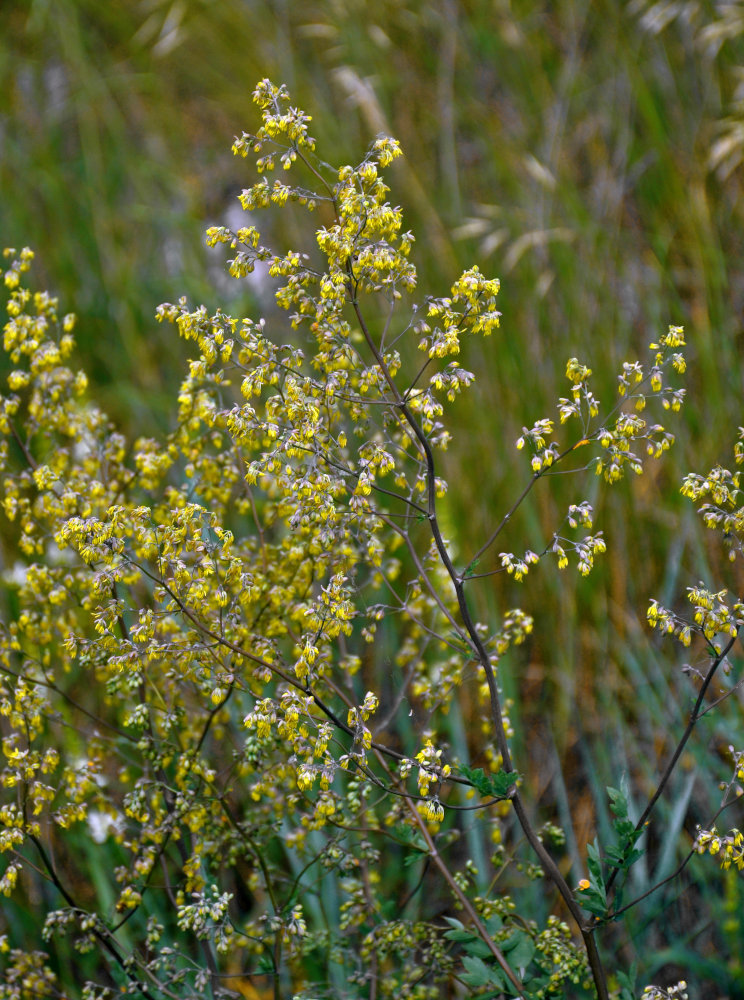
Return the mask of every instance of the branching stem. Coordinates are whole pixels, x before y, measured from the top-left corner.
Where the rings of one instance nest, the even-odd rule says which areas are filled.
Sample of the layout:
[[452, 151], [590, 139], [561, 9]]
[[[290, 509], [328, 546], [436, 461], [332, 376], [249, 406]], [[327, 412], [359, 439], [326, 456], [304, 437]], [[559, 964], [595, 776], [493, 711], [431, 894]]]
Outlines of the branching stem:
[[[716, 672], [734, 645], [739, 635], [739, 629], [712, 661], [704, 679], [692, 710], [686, 727], [666, 767], [657, 787], [636, 824], [634, 829], [636, 833], [643, 829], [656, 803], [666, 787], [696, 724], [703, 714], [702, 708], [706, 694]], [[611, 889], [621, 869], [614, 869], [607, 881], [606, 887], [607, 891]]]
[[[492, 663], [475, 626], [465, 594], [463, 578], [456, 570], [450, 557], [437, 519], [434, 457], [430, 442], [402, 395], [368, 328], [355, 293], [352, 269], [348, 262], [348, 292], [361, 332], [380, 369], [393, 397], [396, 407], [405, 419], [417, 440], [424, 455], [427, 469], [427, 518], [437, 551], [454, 587], [462, 620], [487, 680], [495, 741], [505, 770], [509, 772], [514, 770], [507, 740], [500, 697]], [[593, 932], [593, 927], [585, 925], [584, 916], [559, 868], [542, 843], [528, 816], [519, 792], [515, 787], [512, 797], [515, 813], [526, 838], [539, 860], [547, 876], [552, 880], [581, 933], [599, 1000], [609, 1000], [606, 978]], [[536, 479], [536, 474], [523, 492], [525, 496]], [[513, 510], [524, 497], [520, 497]], [[433, 855], [436, 864], [438, 855]]]

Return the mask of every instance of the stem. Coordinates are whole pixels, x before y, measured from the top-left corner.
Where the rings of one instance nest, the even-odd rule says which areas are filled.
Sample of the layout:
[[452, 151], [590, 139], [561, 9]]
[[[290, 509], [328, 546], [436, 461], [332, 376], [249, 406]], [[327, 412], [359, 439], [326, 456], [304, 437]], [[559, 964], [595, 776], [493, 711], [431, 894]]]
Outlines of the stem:
[[[354, 291], [352, 270], [350, 261], [347, 265], [349, 296], [363, 336], [379, 367], [394, 399], [396, 408], [400, 411], [416, 437], [424, 456], [427, 468], [427, 517], [435, 544], [441, 560], [454, 586], [461, 617], [473, 648], [485, 674], [489, 691], [491, 714], [497, 748], [501, 756], [504, 769], [508, 772], [514, 770], [505, 731], [502, 708], [493, 666], [474, 624], [464, 591], [464, 579], [455, 569], [444, 542], [436, 512], [435, 471], [434, 457], [429, 440], [402, 396], [382, 355], [369, 332]], [[556, 864], [542, 843], [528, 816], [519, 792], [515, 789], [512, 797], [515, 813], [526, 838], [538, 858], [547, 876], [552, 880], [578, 927], [581, 934], [599, 1000], [610, 1000], [604, 971], [593, 934], [593, 927], [586, 927], [582, 911], [575, 899], [572, 891]], [[528, 491], [537, 477], [536, 474], [523, 492]], [[506, 523], [509, 513], [499, 529]], [[433, 857], [437, 863], [438, 854]]]
[[[115, 944], [109, 939], [109, 935], [102, 932], [95, 922], [91, 932], [120, 967], [133, 985], [137, 987], [138, 992], [148, 1000], [154, 1000], [153, 995], [144, 984], [140, 982], [130, 969]], [[59, 878], [40, 840], [33, 834], [29, 833], [27, 835], [36, 848], [43, 864], [52, 882], [70, 907], [79, 912], [86, 912], [76, 902], [67, 890]]]
[[462, 577], [467, 577], [470, 569], [474, 565], [493, 543], [531, 490], [534, 484], [540, 476], [540, 473], [534, 473], [530, 480], [510, 508], [502, 518], [499, 524], [486, 541], [473, 556], [465, 567], [462, 573]]
[[[724, 661], [735, 643], [740, 631], [738, 628], [736, 633], [712, 662], [704, 679], [684, 732], [673, 754], [668, 763], [656, 789], [635, 826], [634, 831], [638, 832], [645, 826], [649, 816], [668, 783], [687, 742], [698, 720], [704, 714], [701, 710], [706, 693], [720, 664]], [[606, 890], [609, 891], [618, 876], [620, 869], [614, 869], [606, 882]]]
[[465, 911], [493, 956], [521, 997], [525, 1000], [524, 986], [509, 965], [502, 952], [495, 943], [470, 901], [457, 883], [445, 862], [440, 855], [425, 823], [409, 799], [405, 799], [412, 816], [416, 822], [429, 850], [429, 856], [440, 871], [451, 890]]
[[[614, 921], [621, 915], [632, 908], [638, 903], [651, 895], [660, 888], [677, 878], [697, 852], [693, 847], [673, 873], [666, 877], [634, 899], [620, 908], [614, 911], [606, 918], [606, 922]], [[738, 800], [733, 799], [723, 803], [709, 822], [707, 826], [712, 827], [723, 812]]]

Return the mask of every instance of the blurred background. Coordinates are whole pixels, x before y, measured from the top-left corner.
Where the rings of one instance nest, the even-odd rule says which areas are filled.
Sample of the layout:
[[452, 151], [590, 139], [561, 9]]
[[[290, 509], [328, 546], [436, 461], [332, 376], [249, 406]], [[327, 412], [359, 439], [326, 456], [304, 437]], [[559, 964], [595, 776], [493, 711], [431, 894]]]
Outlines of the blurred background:
[[[657, 643], [644, 623], [649, 597], [680, 607], [691, 583], [742, 593], [744, 578], [705, 537], [692, 506], [678, 495], [682, 474], [730, 464], [744, 397], [744, 197], [744, 2], [565, 0], [558, 4], [502, 0], [307, 0], [144, 0], [105, 4], [92, 0], [3, 0], [0, 46], [0, 230], [2, 246], [32, 245], [38, 253], [37, 287], [51, 287], [78, 317], [79, 360], [91, 374], [94, 396], [133, 435], [168, 429], [187, 354], [170, 327], [154, 323], [155, 306], [181, 296], [256, 317], [274, 309], [265, 286], [227, 280], [222, 255], [205, 250], [203, 229], [235, 219], [237, 192], [252, 181], [247, 162], [230, 155], [232, 137], [258, 124], [250, 92], [262, 76], [288, 84], [294, 102], [310, 112], [322, 155], [335, 163], [354, 162], [382, 130], [400, 138], [406, 159], [388, 171], [392, 194], [416, 237], [420, 292], [445, 295], [456, 275], [473, 263], [502, 281], [500, 335], [467, 345], [463, 364], [479, 375], [474, 388], [450, 410], [454, 442], [446, 460], [452, 483], [443, 514], [447, 532], [461, 556], [474, 552], [529, 478], [528, 460], [513, 447], [523, 425], [556, 413], [567, 359], [575, 355], [594, 370], [599, 398], [611, 400], [622, 361], [640, 358], [669, 323], [685, 325], [688, 343], [687, 407], [669, 425], [679, 439], [671, 454], [640, 478], [605, 492], [594, 479], [544, 482], [500, 547], [541, 549], [570, 502], [591, 500], [609, 552], [588, 582], [548, 569], [531, 574], [526, 591], [498, 576], [476, 593], [484, 620], [518, 603], [536, 618], [534, 639], [505, 667], [501, 683], [515, 699], [516, 756], [530, 759], [532, 794], [567, 828], [568, 854], [579, 866], [587, 841], [609, 829], [605, 786], [626, 783], [637, 816], [684, 725], [694, 689], [675, 646]], [[683, 972], [704, 997], [744, 997], [742, 876], [700, 858], [681, 879], [639, 908], [632, 928], [649, 982]], [[634, 891], [670, 874], [720, 800], [717, 781], [728, 777], [727, 745], [743, 746], [742, 700], [737, 695], [702, 721], [649, 835], [649, 856], [634, 869]], [[273, 214], [266, 235], [287, 246], [295, 235]], [[620, 957], [630, 965], [636, 954], [632, 940]]]

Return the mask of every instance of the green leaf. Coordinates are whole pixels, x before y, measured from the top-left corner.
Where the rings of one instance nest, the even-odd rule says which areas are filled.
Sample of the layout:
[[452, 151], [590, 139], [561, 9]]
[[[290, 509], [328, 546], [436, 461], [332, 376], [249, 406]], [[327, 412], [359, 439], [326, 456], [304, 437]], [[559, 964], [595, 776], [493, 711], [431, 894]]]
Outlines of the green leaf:
[[599, 844], [596, 837], [594, 843], [588, 845], [587, 851], [588, 855], [587, 865], [591, 878], [592, 885], [599, 889], [601, 888], [603, 895], [605, 886], [602, 870]]
[[604, 917], [608, 910], [605, 883], [603, 874], [598, 841], [595, 837], [594, 843], [587, 846], [587, 867], [589, 871], [589, 887], [581, 890], [576, 896], [577, 900], [582, 907], [596, 916]]
[[620, 790], [611, 787], [607, 787], [607, 792], [611, 802], [611, 811], [620, 819], [627, 817], [628, 813], [627, 808], [627, 799], [624, 793]]
[[[509, 964], [517, 970], [526, 970], [533, 958], [535, 951], [535, 946], [533, 941], [529, 935], [519, 929], [513, 933], [508, 940], [501, 945], [502, 950], [506, 956], [508, 953]], [[520, 977], [524, 980], [525, 976], [523, 971]]]
[[643, 855], [643, 851], [633, 849], [636, 843], [642, 835], [644, 828], [636, 829], [634, 824], [628, 817], [628, 809], [627, 796], [625, 792], [609, 786], [607, 792], [611, 803], [610, 807], [615, 816], [612, 824], [617, 836], [617, 842], [605, 849], [605, 859], [610, 867], [621, 870], [626, 871]]
[[475, 936], [473, 931], [467, 928], [459, 921], [454, 918], [445, 917], [445, 920], [450, 924], [452, 929], [445, 932], [443, 936], [448, 940], [461, 943], [471, 943], [476, 940], [481, 940]]
[[579, 900], [580, 905], [586, 910], [596, 916], [601, 918], [605, 916], [607, 912], [607, 904], [597, 895], [593, 895], [590, 889], [581, 893]]
[[623, 870], [627, 870], [638, 860], [643, 856], [645, 852], [639, 849], [633, 849], [628, 853], [623, 862]]
[[480, 794], [484, 796], [502, 799], [507, 797], [510, 790], [520, 778], [520, 774], [515, 771], [507, 772], [502, 770], [494, 774], [486, 774], [482, 768], [472, 769], [460, 764], [458, 771], [467, 778]]
[[468, 956], [463, 957], [463, 964], [467, 972], [461, 976], [462, 980], [469, 986], [478, 987], [487, 986], [493, 981], [491, 977], [492, 970], [479, 958]]
[[486, 943], [482, 939], [473, 937], [472, 941], [469, 942], [464, 945], [465, 951], [469, 954], [484, 960], [488, 959], [492, 959], [492, 952]]
[[617, 973], [617, 979], [620, 990], [618, 1000], [633, 1000], [637, 995], [637, 990], [636, 986], [637, 978], [637, 963], [634, 962], [628, 973], [620, 972]]
[[453, 929], [445, 932], [444, 937], [448, 940], [462, 944], [467, 954], [483, 959], [491, 957], [491, 951], [481, 937], [471, 930], [465, 927], [458, 921], [452, 918], [444, 918], [451, 924]]
[[420, 853], [428, 854], [428, 848], [420, 832], [405, 825], [402, 824], [394, 826], [396, 838], [401, 845]]

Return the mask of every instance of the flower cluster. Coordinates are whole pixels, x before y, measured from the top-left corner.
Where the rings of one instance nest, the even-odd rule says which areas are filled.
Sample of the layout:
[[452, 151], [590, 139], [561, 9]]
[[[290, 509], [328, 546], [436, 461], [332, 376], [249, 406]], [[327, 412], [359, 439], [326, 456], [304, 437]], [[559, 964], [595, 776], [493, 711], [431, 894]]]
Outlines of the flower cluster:
[[665, 634], [674, 635], [684, 646], [689, 646], [693, 632], [697, 632], [716, 648], [714, 640], [719, 634], [734, 638], [744, 623], [744, 603], [739, 600], [732, 602], [727, 600], [728, 593], [725, 589], [715, 593], [708, 590], [704, 585], [688, 588], [688, 599], [694, 610], [693, 617], [691, 621], [665, 608], [655, 600], [651, 601], [647, 614], [647, 619], [651, 627]]
[[687, 981], [681, 980], [675, 985], [665, 989], [657, 986], [651, 985], [645, 987], [642, 995], [641, 1000], [688, 1000], [687, 985]]
[[[592, 370], [574, 358], [569, 359], [565, 375], [572, 384], [570, 398], [560, 398], [558, 405], [561, 424], [575, 417], [581, 424], [582, 438], [567, 451], [595, 442], [601, 446], [601, 455], [592, 461], [597, 475], [602, 475], [608, 483], [618, 482], [623, 476], [626, 468], [640, 475], [643, 470], [643, 459], [631, 449], [635, 442], [641, 442], [648, 457], [659, 458], [673, 443], [674, 437], [659, 423], [649, 423], [640, 415], [650, 399], [659, 398], [664, 409], [679, 410], [685, 394], [683, 389], [675, 389], [665, 382], [666, 371], [670, 368], [679, 373], [685, 372], [684, 356], [676, 349], [685, 345], [682, 327], [670, 326], [667, 333], [658, 342], [650, 343], [650, 349], [655, 352], [651, 364], [645, 366], [639, 362], [623, 362], [623, 372], [618, 376], [618, 392], [620, 400], [597, 428], [593, 422], [600, 416], [600, 401], [588, 387]], [[534, 442], [533, 471], [538, 475], [563, 456], [556, 443], [547, 444], [542, 433], [536, 436], [535, 431], [552, 432], [552, 421], [545, 419], [538, 422], [532, 432], [525, 431], [517, 444], [521, 449], [528, 438]], [[624, 403], [633, 408], [626, 410]]]
[[[83, 997], [106, 997], [112, 979], [122, 992], [195, 998], [238, 969], [304, 991], [311, 967], [330, 980], [340, 957], [355, 956], [343, 979], [371, 988], [357, 956], [374, 969], [377, 995], [427, 998], [462, 984], [502, 988], [501, 972], [485, 965], [498, 943], [541, 998], [587, 979], [587, 965], [562, 922], [550, 916], [545, 927], [509, 921], [512, 899], [464, 896], [481, 876], [475, 862], [447, 848], [462, 836], [478, 841], [477, 810], [494, 808], [482, 827], [500, 842], [513, 807], [533, 848], [543, 842], [523, 817], [520, 776], [510, 764], [511, 706], [498, 688], [498, 660], [532, 633], [532, 617], [513, 608], [495, 630], [474, 620], [468, 600], [476, 562], [494, 543], [531, 484], [466, 568], [457, 570], [437, 512], [448, 487], [435, 462], [451, 439], [441, 420], [447, 406], [475, 380], [457, 359], [463, 335], [489, 336], [499, 325], [498, 282], [470, 266], [443, 296], [414, 299], [417, 277], [401, 209], [389, 200], [383, 171], [402, 153], [396, 140], [380, 135], [359, 163], [331, 166], [317, 156], [307, 114], [290, 104], [287, 90], [263, 79], [254, 92], [262, 127], [235, 139], [234, 154], [254, 157], [258, 178], [238, 199], [246, 212], [290, 202], [319, 214], [302, 248], [279, 253], [263, 245], [253, 217], [236, 230], [218, 224], [207, 229], [207, 245], [230, 250], [229, 272], [239, 280], [263, 260], [289, 321], [286, 344], [275, 337], [274, 323], [178, 301], [159, 306], [156, 320], [171, 324], [192, 350], [170, 434], [127, 440], [90, 398], [85, 373], [73, 369], [75, 319], [51, 295], [24, 287], [33, 252], [6, 250], [9, 303], [3, 343], [12, 365], [0, 403], [0, 506], [16, 565], [5, 575], [13, 614], [0, 624], [0, 716], [3, 724], [0, 778], [0, 893], [45, 900], [54, 887], [61, 899], [41, 923], [45, 941], [67, 934], [99, 981], [80, 984]], [[609, 483], [642, 466], [635, 443], [657, 458], [671, 444], [671, 434], [640, 416], [649, 396], [676, 410], [683, 394], [665, 383], [668, 369], [684, 371], [682, 331], [675, 326], [655, 345], [651, 366], [624, 365], [618, 405], [602, 418], [586, 365], [569, 360], [570, 397], [559, 401], [560, 422], [578, 418], [582, 438], [564, 449], [553, 440], [554, 420], [538, 419], [517, 441], [530, 452], [533, 485], [586, 445], [595, 449], [589, 462]], [[399, 862], [431, 860], [477, 929], [481, 915], [494, 923], [465, 958], [441, 945], [439, 892], [416, 901], [426, 919], [411, 924], [391, 916], [380, 873], [389, 846]], [[560, 532], [520, 556], [500, 551], [500, 569], [520, 580], [548, 552], [587, 575], [605, 544], [587, 500], [570, 504]], [[687, 485], [688, 495], [711, 500], [705, 519], [734, 536], [741, 535], [738, 478], [721, 473]], [[57, 987], [41, 953], [19, 953], [0, 937], [11, 995], [51, 995]], [[741, 626], [742, 607], [700, 587], [691, 592], [696, 627], [710, 640]], [[473, 733], [459, 734], [446, 715], [463, 685], [471, 684]], [[329, 916], [322, 878], [344, 897], [337, 918]], [[678, 628], [670, 613], [656, 606], [654, 622], [668, 632]], [[460, 757], [481, 756], [486, 770], [470, 771]], [[70, 872], [70, 845], [85, 872]], [[538, 875], [534, 857], [517, 870]], [[405, 954], [405, 972], [390, 959]]]
[[[698, 509], [705, 526], [722, 534], [724, 545], [729, 549], [729, 559], [733, 562], [744, 549], [744, 501], [740, 484], [741, 480], [739, 471], [733, 472], [721, 466], [716, 466], [705, 476], [693, 473], [686, 476], [681, 487], [681, 493], [696, 503], [704, 501]], [[735, 464], [739, 465], [744, 462], [744, 428], [739, 428], [739, 437], [734, 447]]]
[[[157, 315], [197, 348], [179, 392], [176, 428], [165, 440], [139, 438], [130, 445], [88, 398], [86, 376], [70, 368], [75, 317], [59, 314], [56, 299], [21, 286], [34, 254], [12, 251], [4, 285], [11, 291], [3, 343], [15, 366], [0, 404], [2, 510], [17, 532], [21, 563], [14, 592], [19, 614], [2, 631], [1, 657], [10, 671], [0, 683], [0, 710], [5, 719], [3, 787], [24, 802], [3, 801], [0, 846], [8, 855], [0, 892], [16, 892], [26, 863], [20, 849], [49, 829], [87, 828], [100, 849], [116, 840], [122, 853], [112, 873], [113, 911], [127, 920], [176, 899], [178, 935], [149, 963], [147, 976], [197, 990], [201, 973], [177, 965], [189, 937], [206, 940], [220, 953], [251, 948], [276, 933], [305, 936], [304, 916], [252, 920], [246, 932], [232, 922], [234, 892], [223, 890], [224, 874], [240, 867], [258, 906], [271, 907], [282, 868], [264, 860], [279, 826], [287, 827], [286, 848], [307, 859], [311, 832], [342, 823], [351, 842], [370, 787], [390, 778], [370, 775], [372, 738], [368, 724], [380, 701], [371, 691], [359, 702], [348, 693], [362, 662], [355, 649], [355, 623], [362, 608], [375, 605], [405, 616], [398, 661], [414, 665], [400, 694], [437, 701], [444, 691], [437, 682], [460, 683], [460, 657], [426, 638], [449, 629], [455, 605], [433, 566], [423, 571], [423, 583], [396, 597], [397, 546], [422, 548], [408, 518], [428, 489], [442, 496], [447, 483], [429, 475], [425, 455], [399, 416], [401, 398], [419, 416], [431, 447], [445, 447], [448, 437], [438, 420], [444, 405], [472, 382], [472, 373], [446, 359], [429, 374], [429, 386], [395, 385], [402, 356], [371, 335], [363, 352], [351, 325], [362, 295], [378, 295], [391, 304], [415, 289], [411, 234], [403, 232], [401, 210], [388, 203], [382, 172], [401, 152], [395, 140], [378, 138], [360, 164], [331, 171], [314, 157], [307, 116], [288, 104], [285, 90], [263, 81], [255, 95], [264, 115], [260, 132], [235, 140], [236, 154], [260, 153], [260, 181], [240, 196], [246, 209], [293, 200], [311, 209], [324, 202], [336, 219], [315, 233], [326, 264], [315, 272], [303, 252], [272, 253], [254, 226], [209, 228], [206, 243], [234, 251], [228, 269], [238, 279], [263, 259], [280, 283], [276, 297], [295, 327], [306, 326], [314, 350], [274, 342], [263, 322], [179, 302], [160, 306]], [[499, 285], [471, 269], [452, 288], [453, 323], [462, 331], [488, 334], [497, 320], [492, 303]], [[48, 924], [48, 936], [79, 925], [78, 950], [88, 952], [108, 929], [82, 906], [70, 906]], [[82, 689], [67, 708], [87, 737], [87, 761], [73, 760], [59, 730], [64, 720], [55, 698], [66, 678]], [[399, 800], [381, 800], [372, 825], [417, 826], [418, 812], [399, 813]], [[302, 167], [318, 190], [265, 180], [277, 161], [286, 170]], [[442, 788], [450, 771], [430, 741], [431, 760], [420, 765]], [[428, 818], [441, 819], [444, 807], [430, 799]], [[97, 730], [114, 735], [106, 752]], [[384, 589], [394, 604], [370, 600]], [[141, 954], [129, 970], [136, 981]]]
[[699, 829], [695, 841], [694, 848], [698, 854], [708, 853], [712, 856], [718, 858], [721, 868], [728, 869], [733, 865], [740, 871], [744, 870], [744, 835], [737, 829], [733, 829], [726, 835], [720, 835], [714, 826], [711, 830]]

